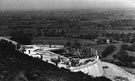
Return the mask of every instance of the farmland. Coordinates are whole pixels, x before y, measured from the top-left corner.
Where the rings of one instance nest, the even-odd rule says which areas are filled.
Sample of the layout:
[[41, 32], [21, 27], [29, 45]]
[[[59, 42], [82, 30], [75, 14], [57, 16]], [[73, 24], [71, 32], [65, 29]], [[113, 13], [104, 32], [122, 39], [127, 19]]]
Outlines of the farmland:
[[[10, 35], [13, 31], [18, 30], [23, 30], [27, 33], [31, 33], [35, 35], [33, 36], [44, 36], [46, 37], [55, 36], [59, 37], [64, 36], [64, 37], [68, 36], [73, 37], [71, 36], [85, 35], [97, 33], [98, 34], [102, 34], [106, 32], [111, 32], [114, 30], [115, 30], [117, 34], [117, 31], [121, 32], [125, 32], [125, 33], [129, 32], [133, 32], [134, 28], [135, 28], [134, 15], [135, 15], [133, 10], [101, 10], [103, 11], [85, 10], [81, 11], [81, 10], [62, 11], [58, 10], [60, 11], [24, 11], [16, 12], [18, 11], [6, 12], [0, 12], [0, 35]], [[130, 12], [130, 14], [128, 13], [126, 12]], [[4, 32], [1, 30], [5, 30]]]

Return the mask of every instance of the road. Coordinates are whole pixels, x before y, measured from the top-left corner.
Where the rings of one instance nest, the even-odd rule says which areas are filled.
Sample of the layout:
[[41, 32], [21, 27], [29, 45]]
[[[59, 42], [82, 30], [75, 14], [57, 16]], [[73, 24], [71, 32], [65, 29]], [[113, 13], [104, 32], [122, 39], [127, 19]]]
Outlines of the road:
[[[114, 81], [114, 80], [116, 77], [123, 77], [123, 78], [128, 78], [128, 81], [135, 81], [135, 75], [129, 73], [123, 69], [113, 64], [107, 62], [104, 62], [103, 61], [101, 63], [103, 67], [106, 67], [106, 68], [103, 68], [104, 71], [104, 76], [111, 79]], [[126, 81], [126, 80], [123, 80], [123, 81]], [[108, 68], [107, 68], [108, 67]]]

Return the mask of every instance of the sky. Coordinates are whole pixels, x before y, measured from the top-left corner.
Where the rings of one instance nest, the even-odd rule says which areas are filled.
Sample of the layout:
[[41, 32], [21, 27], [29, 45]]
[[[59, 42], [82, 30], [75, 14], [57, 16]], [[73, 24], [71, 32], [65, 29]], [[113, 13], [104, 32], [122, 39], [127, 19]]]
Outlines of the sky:
[[0, 0], [0, 10], [35, 10], [50, 9], [77, 9], [75, 8], [81, 9], [96, 8], [135, 8], [135, 0]]

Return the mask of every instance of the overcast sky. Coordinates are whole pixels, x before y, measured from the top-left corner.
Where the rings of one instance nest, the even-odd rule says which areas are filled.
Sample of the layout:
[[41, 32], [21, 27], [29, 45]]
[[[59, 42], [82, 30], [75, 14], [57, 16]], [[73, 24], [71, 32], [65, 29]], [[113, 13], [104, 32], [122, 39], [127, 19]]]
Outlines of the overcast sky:
[[135, 0], [0, 0], [0, 10], [26, 10], [33, 9], [37, 10], [42, 9], [64, 9], [68, 8], [66, 9], [81, 8], [129, 8], [127, 7], [135, 8]]

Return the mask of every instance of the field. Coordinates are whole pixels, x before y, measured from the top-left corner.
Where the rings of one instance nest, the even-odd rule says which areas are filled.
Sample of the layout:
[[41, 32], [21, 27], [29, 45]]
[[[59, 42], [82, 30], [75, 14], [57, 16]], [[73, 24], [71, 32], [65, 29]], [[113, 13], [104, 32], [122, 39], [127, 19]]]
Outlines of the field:
[[[36, 36], [48, 36], [48, 37], [52, 36], [56, 36], [60, 37], [63, 36], [67, 36], [84, 35], [91, 34], [95, 33], [100, 34], [107, 32], [114, 32], [119, 33], [119, 31], [121, 32], [130, 33], [128, 32], [132, 33], [135, 31], [133, 31], [135, 27], [135, 20], [132, 18], [134, 14], [133, 11], [129, 10], [125, 11], [121, 10], [110, 10], [104, 11], [84, 10], [73, 10], [69, 11], [39, 11], [41, 12], [35, 11], [29, 11], [11, 12], [0, 12], [0, 32], [4, 32], [1, 30], [6, 30], [4, 31], [9, 33], [0, 33], [0, 35], [9, 35], [16, 30], [24, 30], [24, 32], [28, 33], [32, 33]], [[130, 12], [132, 14], [127, 14], [128, 11], [128, 13]]]
[[106, 32], [111, 33], [127, 33], [125, 34], [131, 33], [135, 33], [135, 30], [105, 30]]
[[103, 50], [108, 46], [111, 45], [113, 45], [117, 48], [115, 50], [111, 55], [107, 56], [106, 60], [107, 59], [113, 59], [112, 55], [117, 54], [118, 50], [119, 51], [121, 47], [121, 45], [126, 44], [130, 45], [130, 43], [128, 43], [116, 42], [118, 43], [106, 44], [95, 45], [91, 46], [91, 47], [99, 51], [99, 55], [101, 55]]

